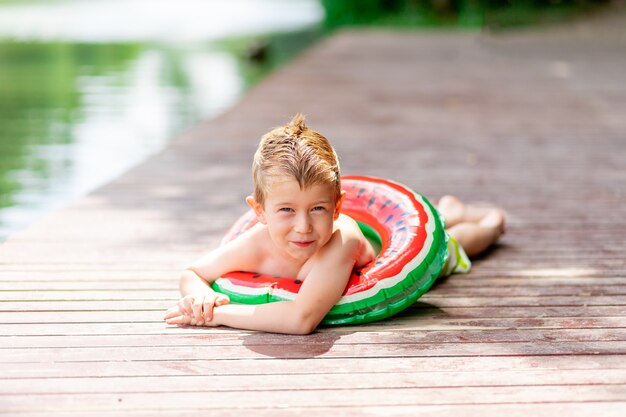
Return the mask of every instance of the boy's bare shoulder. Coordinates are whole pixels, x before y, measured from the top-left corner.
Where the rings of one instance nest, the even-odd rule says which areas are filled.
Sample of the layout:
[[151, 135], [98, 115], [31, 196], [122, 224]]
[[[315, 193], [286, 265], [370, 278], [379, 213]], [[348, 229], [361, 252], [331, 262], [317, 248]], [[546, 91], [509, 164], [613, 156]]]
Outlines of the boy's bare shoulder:
[[259, 263], [263, 256], [263, 241], [269, 237], [263, 235], [268, 233], [263, 230], [262, 225], [255, 225], [238, 236], [234, 239], [225, 243], [214, 251], [214, 255], [224, 261], [228, 261], [230, 267], [234, 270], [238, 270], [253, 271]]
[[369, 242], [362, 233], [356, 221], [347, 215], [341, 214], [335, 223], [335, 232], [329, 244], [334, 244], [336, 248], [328, 248], [332, 250], [338, 248], [346, 256], [353, 256], [355, 259], [355, 266], [359, 267], [371, 261], [375, 256], [374, 250]]
[[267, 226], [260, 223], [257, 223], [249, 229], [244, 232], [231, 242], [237, 246], [237, 250], [241, 253], [250, 256], [258, 257], [263, 256], [264, 248], [268, 247], [265, 244], [270, 237]]
[[338, 218], [335, 222], [335, 230], [340, 230], [343, 236], [347, 239], [355, 239], [360, 240], [362, 233], [356, 221], [350, 217], [344, 214], [340, 214]]

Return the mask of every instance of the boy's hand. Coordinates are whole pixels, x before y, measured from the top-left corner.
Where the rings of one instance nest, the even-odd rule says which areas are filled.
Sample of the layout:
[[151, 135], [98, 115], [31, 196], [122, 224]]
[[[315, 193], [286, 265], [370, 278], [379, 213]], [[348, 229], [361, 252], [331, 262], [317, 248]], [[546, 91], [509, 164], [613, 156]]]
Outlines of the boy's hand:
[[213, 311], [214, 307], [227, 304], [231, 301], [226, 295], [210, 291], [212, 292], [206, 292], [194, 294], [189, 294], [179, 300], [178, 304], [167, 311], [164, 318], [168, 324], [172, 324], [185, 325], [189, 324], [194, 325], [216, 325], [211, 323], [213, 316]]

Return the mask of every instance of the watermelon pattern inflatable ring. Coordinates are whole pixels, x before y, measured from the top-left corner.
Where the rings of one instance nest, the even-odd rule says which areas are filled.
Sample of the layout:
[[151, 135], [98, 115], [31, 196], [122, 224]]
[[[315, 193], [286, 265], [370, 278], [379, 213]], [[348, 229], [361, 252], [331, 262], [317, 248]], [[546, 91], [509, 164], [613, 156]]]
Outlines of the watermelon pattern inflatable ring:
[[[436, 209], [422, 196], [402, 185], [388, 180], [361, 176], [342, 176], [342, 188], [347, 192], [341, 211], [357, 221], [365, 236], [381, 248], [375, 260], [361, 269], [353, 271], [343, 295], [322, 321], [326, 325], [339, 325], [364, 323], [387, 318], [403, 310], [412, 304], [430, 288], [439, 275], [448, 255], [447, 237], [443, 220]], [[216, 279], [211, 286], [214, 290], [228, 295], [233, 303], [256, 304], [295, 299], [302, 282], [292, 278], [271, 276], [245, 272], [233, 272]], [[254, 225], [257, 220], [251, 209], [234, 224], [224, 238], [223, 243], [231, 240]]]

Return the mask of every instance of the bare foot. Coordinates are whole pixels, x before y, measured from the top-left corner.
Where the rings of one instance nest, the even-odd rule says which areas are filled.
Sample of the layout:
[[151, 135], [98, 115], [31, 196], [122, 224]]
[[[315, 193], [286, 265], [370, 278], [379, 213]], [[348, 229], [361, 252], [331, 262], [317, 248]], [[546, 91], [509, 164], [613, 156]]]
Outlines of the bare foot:
[[494, 208], [489, 210], [485, 216], [480, 220], [479, 225], [487, 228], [491, 230], [494, 234], [494, 242], [503, 234], [505, 233], [505, 217], [502, 211], [498, 209]]

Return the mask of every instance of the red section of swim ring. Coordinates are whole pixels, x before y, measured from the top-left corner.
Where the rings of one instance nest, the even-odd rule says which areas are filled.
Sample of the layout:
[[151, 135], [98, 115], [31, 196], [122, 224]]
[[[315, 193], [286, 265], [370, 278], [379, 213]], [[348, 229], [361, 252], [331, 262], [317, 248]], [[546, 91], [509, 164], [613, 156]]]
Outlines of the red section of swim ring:
[[258, 274], [247, 272], [238, 271], [236, 272], [231, 272], [225, 275], [232, 283], [238, 286], [252, 288], [263, 288], [268, 287], [279, 288], [291, 292], [296, 293], [299, 291], [302, 281], [296, 279], [284, 277], [279, 277], [268, 275]]
[[[360, 176], [345, 176], [342, 180], [346, 194], [342, 212], [357, 220], [369, 225], [381, 236], [382, 246], [379, 257], [371, 264], [352, 274], [343, 295], [348, 295], [364, 291], [372, 287], [379, 281], [396, 275], [401, 272], [402, 268], [422, 250], [427, 236], [425, 225], [428, 221], [428, 216], [422, 204], [417, 200], [412, 192], [399, 185], [383, 179]], [[233, 284], [253, 288], [266, 287], [270, 286], [292, 292], [298, 292], [301, 282], [292, 278], [278, 277], [242, 272], [234, 272], [225, 275]], [[395, 253], [385, 253], [396, 248], [390, 247], [393, 223], [403, 218], [406, 211], [411, 215], [411, 211], [417, 211], [419, 226], [404, 225], [404, 230], [394, 230], [394, 240], [404, 241], [403, 250]], [[234, 239], [239, 234], [252, 227], [257, 221], [255, 215], [250, 211], [243, 216], [233, 225], [224, 238], [224, 242]], [[382, 208], [389, 196], [373, 194], [376, 184], [382, 184], [409, 198], [410, 207], [405, 207], [407, 203], [402, 203], [399, 207], [395, 207], [398, 201], [394, 200]], [[383, 224], [391, 214], [393, 221]], [[378, 209], [376, 216], [372, 214], [372, 210]], [[373, 196], [378, 201], [370, 202]]]

